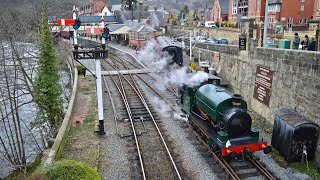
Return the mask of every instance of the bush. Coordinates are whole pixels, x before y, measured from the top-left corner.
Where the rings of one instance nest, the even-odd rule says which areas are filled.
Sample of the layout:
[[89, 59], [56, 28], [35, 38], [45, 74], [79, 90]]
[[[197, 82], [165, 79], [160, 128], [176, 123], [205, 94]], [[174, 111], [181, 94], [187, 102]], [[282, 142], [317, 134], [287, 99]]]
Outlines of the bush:
[[86, 72], [85, 66], [84, 68], [81, 64], [77, 64], [76, 67], [78, 71], [78, 75], [85, 75], [85, 70]]
[[43, 168], [39, 168], [27, 179], [32, 180], [74, 180], [78, 179], [85, 180], [101, 180], [101, 178], [97, 171], [85, 164], [77, 161], [71, 160], [62, 160], [56, 162], [52, 165], [45, 169]]

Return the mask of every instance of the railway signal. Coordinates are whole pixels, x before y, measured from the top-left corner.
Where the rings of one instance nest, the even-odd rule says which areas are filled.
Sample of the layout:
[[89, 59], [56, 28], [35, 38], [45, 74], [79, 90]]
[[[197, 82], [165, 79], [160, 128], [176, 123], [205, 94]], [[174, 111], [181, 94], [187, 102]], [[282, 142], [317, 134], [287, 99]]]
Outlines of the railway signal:
[[56, 22], [57, 26], [69, 26], [74, 24], [75, 22], [75, 20], [73, 19], [57, 19]]
[[73, 27], [76, 31], [77, 30], [80, 28], [81, 24], [81, 22], [79, 18], [77, 19], [76, 20], [75, 18]]
[[103, 38], [107, 38], [109, 35], [109, 28], [106, 26], [108, 25], [106, 25], [103, 30], [102, 36]]

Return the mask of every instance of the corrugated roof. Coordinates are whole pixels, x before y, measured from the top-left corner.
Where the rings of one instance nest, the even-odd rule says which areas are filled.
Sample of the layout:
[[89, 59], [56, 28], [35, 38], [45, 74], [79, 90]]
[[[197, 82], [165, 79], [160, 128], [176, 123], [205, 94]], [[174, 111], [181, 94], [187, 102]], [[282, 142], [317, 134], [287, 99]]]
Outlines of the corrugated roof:
[[229, 0], [219, 0], [220, 7], [222, 15], [223, 14], [228, 14], [229, 12]]

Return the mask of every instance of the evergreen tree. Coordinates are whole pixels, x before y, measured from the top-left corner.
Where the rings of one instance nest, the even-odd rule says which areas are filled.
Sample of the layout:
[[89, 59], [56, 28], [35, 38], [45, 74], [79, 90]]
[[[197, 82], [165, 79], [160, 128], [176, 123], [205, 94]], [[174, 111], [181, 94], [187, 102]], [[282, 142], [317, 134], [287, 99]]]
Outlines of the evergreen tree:
[[61, 94], [62, 94], [62, 88], [59, 82], [60, 77], [58, 73], [58, 66], [55, 48], [54, 49], [52, 35], [49, 27], [47, 21], [46, 4], [46, 0], [42, 0], [41, 28], [41, 34], [40, 38], [39, 47], [40, 52], [38, 64], [38, 72], [33, 88], [34, 100], [38, 106], [39, 111], [38, 114], [38, 119], [42, 122], [48, 122], [53, 128], [57, 129], [63, 118], [63, 110]]

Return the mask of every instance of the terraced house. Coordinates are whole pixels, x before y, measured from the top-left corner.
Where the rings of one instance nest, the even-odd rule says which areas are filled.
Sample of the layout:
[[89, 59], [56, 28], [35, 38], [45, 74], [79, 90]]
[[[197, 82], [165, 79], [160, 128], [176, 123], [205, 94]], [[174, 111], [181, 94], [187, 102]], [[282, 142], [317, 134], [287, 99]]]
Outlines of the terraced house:
[[268, 27], [269, 29], [273, 29], [275, 24], [282, 24], [286, 30], [291, 30], [295, 31], [304, 30], [308, 29], [308, 20], [315, 19], [316, 19], [316, 16], [314, 16], [315, 7], [317, 7], [319, 1], [317, 0], [271, 0], [270, 2], [269, 0], [268, 13], [268, 20], [269, 18]]
[[77, 14], [82, 15], [93, 15], [99, 13], [101, 13], [105, 6], [109, 5], [103, 1], [99, 0], [93, 0], [91, 1], [85, 2], [85, 6], [79, 8], [79, 13]]

